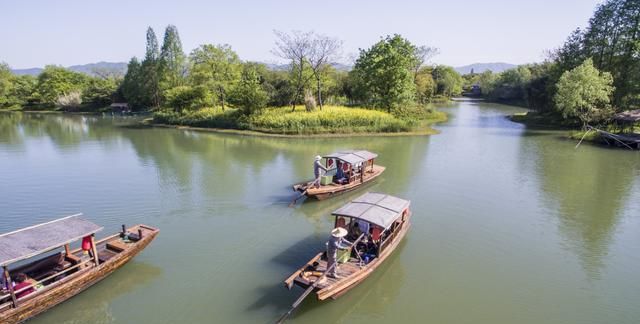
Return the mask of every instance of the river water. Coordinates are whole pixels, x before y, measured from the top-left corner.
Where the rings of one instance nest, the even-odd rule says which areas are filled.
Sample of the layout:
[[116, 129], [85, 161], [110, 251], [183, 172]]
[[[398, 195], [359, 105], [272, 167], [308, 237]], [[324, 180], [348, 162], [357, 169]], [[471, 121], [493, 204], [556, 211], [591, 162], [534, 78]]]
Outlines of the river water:
[[414, 225], [405, 240], [381, 268], [358, 287], [336, 301], [319, 302], [309, 297], [290, 319], [290, 323], [636, 323], [640, 320], [640, 153], [585, 145], [574, 150], [575, 142], [563, 139], [561, 132], [529, 130], [504, 118], [520, 108], [475, 102], [460, 102], [441, 108], [450, 114], [450, 120], [436, 127], [442, 132], [434, 136], [297, 139], [256, 137], [177, 130], [128, 127], [130, 118], [24, 114], [0, 114], [0, 233], [78, 212], [106, 228], [102, 236], [118, 230], [120, 224], [146, 223], [162, 229], [156, 240], [130, 263], [90, 289], [35, 319], [31, 323], [270, 323], [286, 310], [303, 290], [287, 291], [280, 282], [324, 245], [331, 223], [330, 212], [356, 196], [357, 192], [321, 202], [309, 201], [291, 208], [287, 207], [294, 196], [289, 185], [312, 176], [312, 156], [341, 149], [357, 148], [375, 151], [388, 170], [368, 189], [411, 199]]

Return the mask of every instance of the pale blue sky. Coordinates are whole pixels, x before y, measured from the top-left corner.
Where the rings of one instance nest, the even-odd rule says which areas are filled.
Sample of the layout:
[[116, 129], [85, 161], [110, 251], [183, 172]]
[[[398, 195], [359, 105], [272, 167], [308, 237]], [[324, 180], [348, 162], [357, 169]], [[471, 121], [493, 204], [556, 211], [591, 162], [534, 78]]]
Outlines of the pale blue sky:
[[344, 40], [344, 62], [360, 48], [367, 48], [385, 34], [400, 33], [415, 44], [439, 47], [441, 52], [434, 62], [457, 66], [478, 62], [505, 62], [517, 64], [542, 61], [545, 50], [557, 48], [574, 28], [585, 26], [600, 0], [540, 0], [530, 1], [504, 0], [376, 1], [336, 1], [332, 0], [316, 1], [291, 0], [265, 1], [232, 0], [222, 1], [123, 1], [119, 0], [97, 1], [84, 0], [66, 1], [1, 0], [0, 5], [0, 60], [8, 63], [14, 68], [40, 67], [46, 64], [72, 65], [104, 61], [116, 62], [127, 61], [133, 56], [143, 56], [146, 26], [153, 27], [161, 40], [166, 24], [177, 25], [186, 53], [203, 43], [229, 43], [244, 60], [277, 61], [271, 53], [274, 41], [273, 29], [284, 30], [312, 30]]

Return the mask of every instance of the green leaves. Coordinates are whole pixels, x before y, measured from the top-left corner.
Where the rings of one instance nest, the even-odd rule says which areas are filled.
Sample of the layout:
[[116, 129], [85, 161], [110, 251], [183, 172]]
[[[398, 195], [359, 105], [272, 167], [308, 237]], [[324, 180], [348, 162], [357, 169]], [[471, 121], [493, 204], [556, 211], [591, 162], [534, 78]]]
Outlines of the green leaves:
[[599, 111], [606, 109], [610, 101], [610, 97], [614, 89], [612, 85], [613, 79], [610, 73], [605, 72], [601, 72], [593, 66], [593, 61], [589, 59], [579, 66], [563, 74], [557, 84], [557, 92], [555, 96], [555, 103], [560, 112], [566, 117], [576, 117], [580, 119], [584, 125], [592, 121], [599, 115]]
[[360, 88], [360, 93], [364, 95], [366, 100], [376, 106], [383, 107], [390, 111], [395, 107], [413, 100], [415, 93], [414, 75], [412, 71], [416, 64], [415, 52], [417, 48], [407, 40], [396, 34], [392, 37], [388, 36], [366, 50], [361, 50], [353, 72]]

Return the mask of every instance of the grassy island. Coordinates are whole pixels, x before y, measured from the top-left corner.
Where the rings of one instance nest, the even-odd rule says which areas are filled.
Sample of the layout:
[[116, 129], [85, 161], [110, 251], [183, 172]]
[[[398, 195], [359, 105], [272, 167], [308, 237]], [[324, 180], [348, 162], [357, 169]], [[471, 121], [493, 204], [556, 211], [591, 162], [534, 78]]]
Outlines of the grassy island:
[[247, 116], [242, 114], [241, 109], [228, 109], [224, 111], [218, 108], [204, 108], [193, 112], [179, 113], [171, 111], [162, 111], [154, 114], [153, 123], [204, 128], [247, 130], [270, 134], [295, 135], [357, 134], [372, 133], [409, 133], [432, 134], [436, 132], [428, 126], [436, 122], [445, 121], [447, 117], [445, 113], [428, 108], [413, 109], [410, 113], [400, 116], [380, 110], [339, 106], [324, 106], [322, 110], [315, 110], [309, 113], [302, 107], [296, 107], [294, 111], [289, 107], [267, 108], [260, 112]]

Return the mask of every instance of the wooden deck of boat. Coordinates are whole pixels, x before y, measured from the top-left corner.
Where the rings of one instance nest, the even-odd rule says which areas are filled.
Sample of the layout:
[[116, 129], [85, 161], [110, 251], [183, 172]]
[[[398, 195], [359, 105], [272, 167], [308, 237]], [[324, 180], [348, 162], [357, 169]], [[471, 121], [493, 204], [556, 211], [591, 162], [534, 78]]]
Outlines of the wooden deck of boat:
[[320, 188], [306, 188], [311, 182], [294, 185], [294, 190], [302, 191], [306, 191], [307, 196], [315, 197], [321, 200], [326, 198], [331, 195], [353, 190], [373, 180], [383, 173], [387, 169], [383, 166], [377, 165], [373, 165], [373, 167], [366, 170], [363, 179], [356, 178], [347, 184], [342, 184], [332, 183], [318, 187]]
[[[361, 270], [358, 259], [352, 258], [347, 262], [338, 265], [336, 273], [339, 277], [339, 279], [328, 277], [330, 276], [325, 277], [317, 286], [318, 289], [323, 289], [327, 287], [331, 286], [355, 274]], [[295, 279], [301, 284], [306, 286], [314, 283], [317, 278], [316, 276], [310, 276], [309, 279], [311, 280], [306, 280], [300, 276]], [[316, 271], [324, 273], [327, 268], [327, 260], [318, 260], [318, 265]]]

